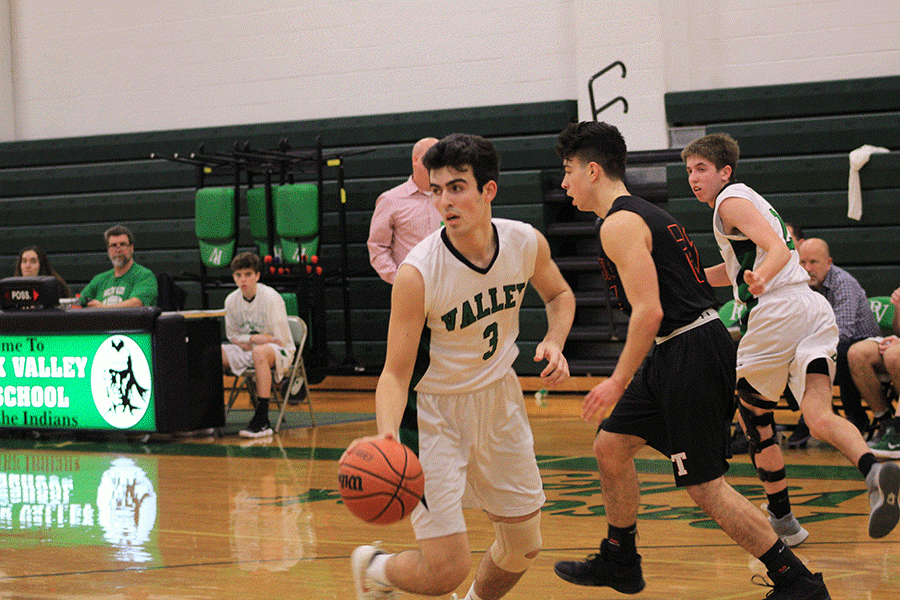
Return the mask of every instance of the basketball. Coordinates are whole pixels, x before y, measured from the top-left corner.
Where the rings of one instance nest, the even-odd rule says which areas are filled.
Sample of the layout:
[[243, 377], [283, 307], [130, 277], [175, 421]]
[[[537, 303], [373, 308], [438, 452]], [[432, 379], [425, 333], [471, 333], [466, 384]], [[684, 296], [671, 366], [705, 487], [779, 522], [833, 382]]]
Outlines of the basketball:
[[420, 462], [412, 450], [394, 439], [379, 439], [359, 443], [339, 461], [338, 478], [340, 493], [344, 503], [352, 514], [366, 522], [385, 525], [395, 523], [407, 517], [418, 504], [424, 492], [424, 476]]

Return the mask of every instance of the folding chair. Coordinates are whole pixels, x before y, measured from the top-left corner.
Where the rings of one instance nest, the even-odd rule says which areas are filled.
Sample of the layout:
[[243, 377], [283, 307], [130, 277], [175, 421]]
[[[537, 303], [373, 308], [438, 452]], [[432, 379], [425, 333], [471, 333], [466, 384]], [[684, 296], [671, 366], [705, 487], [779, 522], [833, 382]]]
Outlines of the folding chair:
[[[307, 336], [307, 326], [303, 320], [295, 316], [288, 316], [288, 322], [296, 348], [294, 359], [286, 377], [276, 384], [273, 378], [272, 393], [272, 399], [280, 413], [274, 426], [274, 431], [278, 432], [283, 421], [286, 409], [289, 404], [307, 404], [312, 426], [316, 425], [306, 373], [305, 367], [302, 356], [304, 346]], [[255, 370], [251, 368], [234, 379], [226, 408], [226, 415], [232, 407], [242, 389], [246, 389], [250, 397], [252, 406], [256, 406], [256, 393]], [[300, 396], [305, 384], [306, 390], [306, 398], [292, 403], [291, 398]]]
[[[311, 393], [308, 383], [303, 356], [303, 350], [307, 336], [308, 330], [306, 323], [297, 316], [288, 316], [288, 322], [296, 348], [293, 363], [287, 379], [287, 383], [281, 382], [281, 386], [272, 386], [279, 389], [274, 390], [273, 397], [280, 408], [279, 416], [274, 428], [276, 433], [284, 419], [285, 410], [289, 404], [307, 404], [312, 426], [316, 426], [313, 408], [311, 402]], [[291, 398], [298, 398], [305, 386], [306, 390], [306, 398], [291, 402]], [[285, 390], [283, 396], [281, 390]]]

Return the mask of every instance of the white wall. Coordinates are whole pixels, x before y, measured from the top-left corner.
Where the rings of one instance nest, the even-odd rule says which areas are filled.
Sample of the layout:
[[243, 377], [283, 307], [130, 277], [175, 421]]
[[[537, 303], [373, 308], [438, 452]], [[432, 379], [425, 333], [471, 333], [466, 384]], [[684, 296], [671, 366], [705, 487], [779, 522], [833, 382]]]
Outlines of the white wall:
[[13, 98], [12, 63], [12, 54], [9, 0], [0, 0], [0, 141], [14, 139], [15, 133], [15, 122]]
[[[31, 139], [372, 114], [578, 98], [581, 118], [590, 118], [587, 84], [590, 76], [616, 59], [627, 65], [627, 78], [612, 70], [595, 83], [598, 106], [621, 94], [629, 100], [627, 115], [617, 103], [599, 117], [621, 126], [632, 149], [663, 148], [667, 143], [663, 95], [667, 91], [900, 74], [900, 3], [895, 0], [594, 0], [468, 0], [426, 3], [409, 0], [105, 0], [11, 0], [13, 134], [0, 127], [0, 139]], [[3, 53], [0, 48], [0, 94], [2, 90]]]

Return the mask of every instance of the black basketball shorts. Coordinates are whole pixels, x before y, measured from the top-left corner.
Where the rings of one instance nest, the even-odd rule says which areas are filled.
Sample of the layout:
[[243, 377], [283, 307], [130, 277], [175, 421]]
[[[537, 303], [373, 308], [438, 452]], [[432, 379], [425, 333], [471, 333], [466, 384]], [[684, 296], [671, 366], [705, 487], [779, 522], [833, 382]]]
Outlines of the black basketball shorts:
[[654, 347], [601, 428], [612, 433], [633, 435], [643, 439], [652, 447], [671, 458], [676, 485], [680, 487], [708, 482], [721, 476], [728, 470], [730, 427], [736, 407], [735, 398], [736, 346], [722, 322], [715, 319], [676, 336]]

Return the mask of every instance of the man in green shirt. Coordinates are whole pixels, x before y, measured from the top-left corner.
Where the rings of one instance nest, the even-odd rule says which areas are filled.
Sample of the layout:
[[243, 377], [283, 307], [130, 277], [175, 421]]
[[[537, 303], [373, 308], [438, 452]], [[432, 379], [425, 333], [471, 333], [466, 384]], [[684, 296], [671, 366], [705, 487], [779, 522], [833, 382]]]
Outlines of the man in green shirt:
[[155, 274], [147, 268], [133, 262], [134, 240], [132, 232], [125, 226], [115, 225], [104, 232], [109, 257], [113, 265], [113, 269], [96, 275], [80, 293], [80, 298], [75, 307], [91, 307], [108, 308], [154, 306], [157, 300], [157, 282]]

